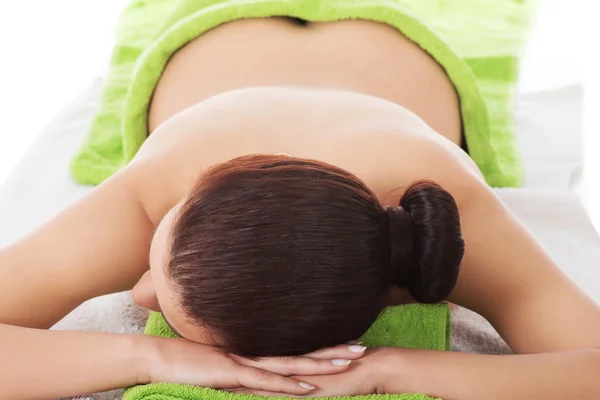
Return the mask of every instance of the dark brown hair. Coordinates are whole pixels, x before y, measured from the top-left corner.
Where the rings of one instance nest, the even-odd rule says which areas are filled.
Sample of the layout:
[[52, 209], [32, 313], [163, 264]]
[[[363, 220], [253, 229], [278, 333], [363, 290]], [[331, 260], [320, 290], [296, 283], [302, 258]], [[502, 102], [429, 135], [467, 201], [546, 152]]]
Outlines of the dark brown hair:
[[184, 310], [192, 320], [212, 331], [227, 351], [246, 356], [298, 355], [359, 338], [375, 320], [386, 305], [392, 285], [407, 289], [418, 302], [433, 303], [444, 300], [454, 287], [464, 250], [457, 207], [451, 195], [433, 182], [422, 182], [409, 186], [397, 207], [383, 207], [374, 193], [352, 173], [319, 161], [282, 156], [252, 155], [234, 159], [216, 166], [204, 173], [176, 219], [171, 235], [168, 269], [169, 282], [179, 292]]

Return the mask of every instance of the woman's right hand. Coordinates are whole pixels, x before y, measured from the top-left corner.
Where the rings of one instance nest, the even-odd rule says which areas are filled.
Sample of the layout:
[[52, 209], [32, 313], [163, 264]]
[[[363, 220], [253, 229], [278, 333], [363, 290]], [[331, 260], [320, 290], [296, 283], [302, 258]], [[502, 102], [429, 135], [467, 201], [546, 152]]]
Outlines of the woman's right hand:
[[170, 339], [151, 337], [146, 337], [152, 345], [144, 351], [145, 355], [139, 380], [141, 384], [150, 383], [177, 383], [208, 387], [216, 389], [239, 390], [249, 389], [300, 395], [307, 395], [314, 387], [289, 377], [293, 375], [323, 375], [339, 373], [345, 371], [352, 360], [360, 358], [364, 353], [364, 347], [359, 345], [342, 345], [298, 357], [272, 357], [253, 360], [225, 353], [219, 349], [208, 345], [200, 344], [183, 339]]

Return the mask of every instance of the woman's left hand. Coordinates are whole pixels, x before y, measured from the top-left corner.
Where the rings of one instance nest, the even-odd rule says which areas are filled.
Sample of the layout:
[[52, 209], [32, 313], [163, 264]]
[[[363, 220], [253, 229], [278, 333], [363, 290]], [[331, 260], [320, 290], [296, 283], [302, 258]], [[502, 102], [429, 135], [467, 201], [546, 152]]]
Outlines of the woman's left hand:
[[378, 393], [383, 393], [385, 381], [393, 370], [396, 379], [402, 379], [401, 371], [391, 364], [401, 356], [402, 349], [394, 348], [374, 348], [366, 351], [364, 356], [358, 360], [353, 360], [347, 370], [341, 373], [333, 375], [297, 376], [292, 377], [317, 387], [305, 396], [290, 396], [290, 394], [246, 389], [232, 390], [232, 392], [274, 397], [329, 397], [363, 395]]

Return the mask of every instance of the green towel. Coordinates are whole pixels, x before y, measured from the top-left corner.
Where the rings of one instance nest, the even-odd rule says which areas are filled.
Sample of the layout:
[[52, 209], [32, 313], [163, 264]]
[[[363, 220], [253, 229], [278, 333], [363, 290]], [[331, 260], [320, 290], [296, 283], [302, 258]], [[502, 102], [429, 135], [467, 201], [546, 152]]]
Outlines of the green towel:
[[[438, 305], [408, 305], [391, 307], [387, 308], [361, 339], [366, 346], [371, 347], [394, 346], [408, 348], [418, 348], [434, 350], [450, 350], [450, 314], [447, 303]], [[186, 385], [168, 384], [152, 384], [133, 387], [126, 390], [122, 400], [260, 400], [264, 398], [250, 395], [237, 394]], [[176, 337], [159, 313], [152, 313], [146, 325], [146, 333], [155, 336]], [[395, 395], [379, 395], [359, 396], [367, 400], [430, 400], [430, 397], [420, 394], [397, 394]], [[338, 397], [339, 400], [349, 400], [351, 397]]]
[[290, 16], [312, 21], [332, 21], [346, 19], [374, 20], [392, 25], [434, 57], [445, 69], [455, 86], [460, 97], [463, 127], [470, 155], [480, 168], [488, 183], [493, 186], [520, 186], [522, 179], [522, 166], [516, 143], [512, 113], [519, 58], [534, 11], [534, 0], [217, 0], [133, 0], [121, 16], [109, 72], [100, 107], [85, 141], [70, 165], [74, 179], [83, 184], [99, 184], [131, 160], [147, 136], [147, 112], [152, 93], [167, 61], [181, 46], [215, 26], [238, 19], [277, 16]]

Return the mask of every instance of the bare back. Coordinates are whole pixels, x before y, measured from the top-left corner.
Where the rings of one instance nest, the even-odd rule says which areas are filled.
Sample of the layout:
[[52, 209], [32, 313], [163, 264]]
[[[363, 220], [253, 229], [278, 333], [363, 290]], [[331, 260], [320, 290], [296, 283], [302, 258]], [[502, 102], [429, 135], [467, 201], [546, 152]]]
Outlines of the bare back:
[[157, 86], [149, 113], [150, 131], [175, 114], [207, 98], [229, 90], [258, 86], [282, 86], [351, 91], [375, 96], [398, 104], [412, 111], [438, 132], [456, 143], [460, 141], [461, 122], [458, 99], [451, 83], [442, 67], [430, 56], [393, 27], [376, 22], [353, 20], [325, 23], [310, 23], [304, 25], [288, 18], [268, 18], [236, 21], [222, 25], [197, 38], [178, 51], [169, 62]]
[[149, 112], [150, 138], [139, 152], [138, 159], [161, 153], [160, 163], [171, 165], [172, 175], [167, 179], [170, 190], [147, 189], [149, 193], [169, 193], [169, 199], [148, 195], [153, 217], [159, 218], [187, 193], [194, 178], [210, 165], [249, 153], [286, 153], [294, 156], [319, 159], [344, 168], [356, 174], [381, 196], [413, 180], [428, 176], [422, 169], [398, 169], [396, 159], [404, 159], [407, 165], [416, 165], [424, 156], [414, 150], [423, 142], [439, 142], [475, 172], [476, 167], [456, 145], [461, 143], [461, 121], [458, 100], [453, 86], [442, 68], [426, 53], [391, 26], [369, 21], [347, 21], [303, 24], [288, 17], [237, 21], [217, 27], [188, 44], [172, 57], [156, 88]]
[[[148, 213], [155, 222], [187, 195], [202, 172], [213, 165], [247, 154], [272, 154], [283, 153], [296, 157], [321, 160], [351, 172], [363, 180], [385, 203], [397, 203], [403, 187], [416, 180], [432, 179], [449, 188], [455, 188], [464, 175], [479, 176], [477, 168], [470, 158], [456, 145], [433, 130], [423, 121], [405, 108], [383, 99], [353, 92], [281, 87], [254, 87], [230, 91], [212, 97], [179, 113], [161, 125], [152, 133], [128, 168], [143, 170], [140, 186]], [[460, 200], [460, 190], [454, 190], [456, 199]]]

